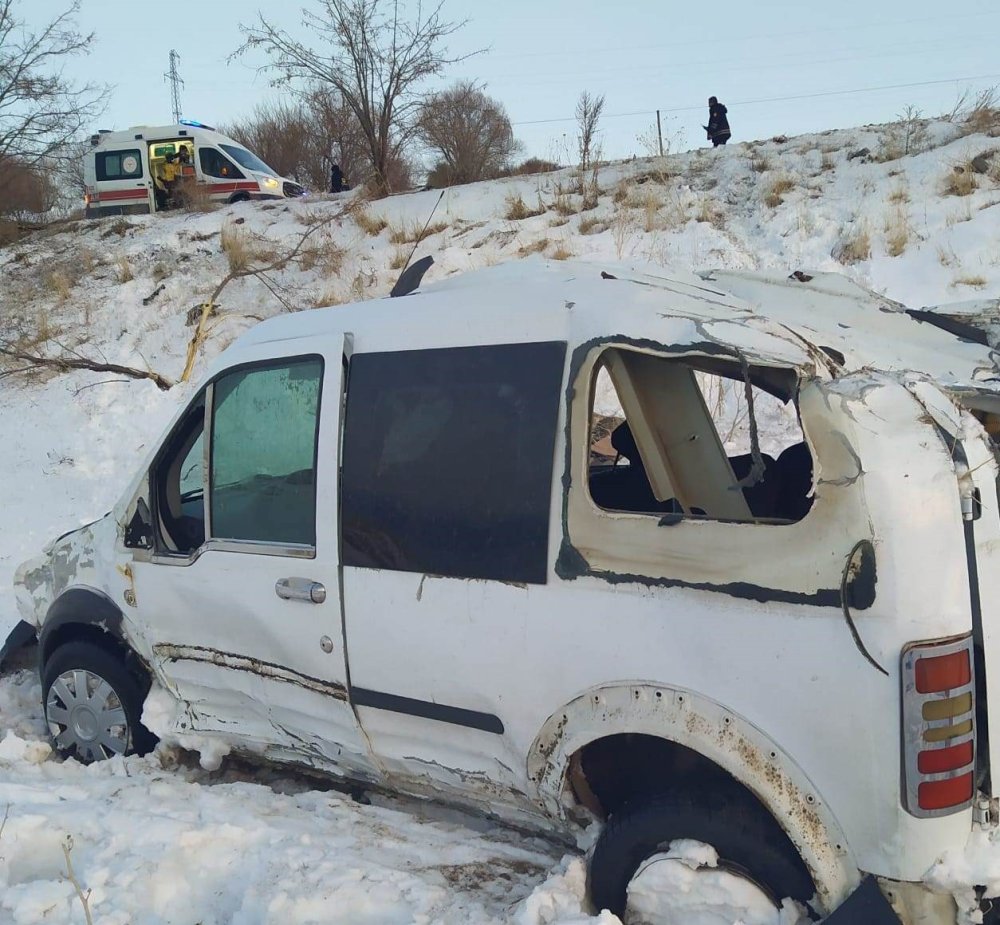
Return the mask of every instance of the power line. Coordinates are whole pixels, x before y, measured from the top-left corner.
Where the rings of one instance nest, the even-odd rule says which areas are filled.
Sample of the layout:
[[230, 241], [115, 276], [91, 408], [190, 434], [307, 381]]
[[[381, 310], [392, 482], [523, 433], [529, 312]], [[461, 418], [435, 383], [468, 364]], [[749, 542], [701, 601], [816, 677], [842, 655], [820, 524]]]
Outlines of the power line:
[[[516, 59], [538, 57], [550, 58], [561, 55], [582, 55], [599, 54], [603, 56], [622, 52], [639, 51], [648, 51], [678, 47], [688, 48], [698, 39], [694, 37], [676, 41], [644, 45], [604, 46], [586, 49], [574, 48], [563, 51], [552, 49], [536, 52], [489, 52], [487, 56], [499, 59]], [[777, 39], [796, 38], [818, 34], [827, 35], [846, 32], [856, 33], [856, 25], [829, 28], [823, 27], [805, 30], [724, 36], [712, 35], [712, 45], [754, 42]], [[943, 16], [921, 17], [901, 20], [895, 19], [868, 21], [864, 27], [870, 31], [885, 25], [897, 30], [904, 25], [929, 23], [941, 21], [953, 22], [955, 18], [953, 12]], [[1000, 15], [1000, 11], [993, 9], [982, 9], [962, 14], [962, 20]]]
[[[763, 98], [731, 101], [728, 106], [745, 106], [776, 102], [785, 102], [899, 89], [996, 79], [1000, 79], [1000, 74], [986, 74], [988, 75], [971, 76], [870, 87]], [[575, 117], [564, 117], [560, 118], [513, 122], [512, 125], [528, 125], [575, 122]], [[603, 114], [601, 119], [620, 118], [655, 115], [656, 110], [647, 110], [625, 113]], [[660, 108], [659, 113], [675, 113], [704, 110], [705, 104], [668, 108]]]
[[[945, 38], [926, 39], [908, 43], [884, 44], [877, 49], [858, 49], [836, 57], [818, 58], [805, 51], [769, 56], [767, 63], [761, 63], [760, 58], [730, 59], [722, 66], [708, 62], [690, 61], [650, 62], [619, 67], [594, 67], [581, 71], [561, 70], [541, 73], [532, 71], [530, 83], [520, 85], [549, 87], [556, 83], [578, 83], [583, 80], [592, 85], [608, 78], [614, 80], [616, 75], [627, 74], [631, 76], [645, 75], [646, 79], [656, 79], [670, 72], [680, 71], [689, 76], [694, 73], [710, 73], [716, 75], [746, 72], [758, 73], [764, 70], [787, 69], [794, 64], [807, 64], [811, 67], [828, 64], [874, 60], [881, 61], [891, 58], [912, 57], [919, 53], [925, 60], [928, 53], [946, 47], [948, 42], [962, 43], [963, 54], [967, 57], [970, 50], [968, 36], [950, 36]], [[522, 73], [489, 74], [489, 81], [500, 81], [524, 77]]]

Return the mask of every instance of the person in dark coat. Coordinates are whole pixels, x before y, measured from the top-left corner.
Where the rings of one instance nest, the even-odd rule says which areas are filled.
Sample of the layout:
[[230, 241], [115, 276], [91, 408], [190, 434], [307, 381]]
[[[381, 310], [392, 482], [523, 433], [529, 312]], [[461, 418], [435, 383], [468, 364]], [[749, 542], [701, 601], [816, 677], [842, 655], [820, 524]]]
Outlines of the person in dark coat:
[[343, 175], [339, 164], [334, 163], [331, 168], [330, 181], [330, 193], [336, 193], [342, 192], [345, 188]]
[[712, 141], [714, 147], [725, 145], [731, 136], [731, 132], [727, 117], [727, 107], [719, 102], [716, 97], [712, 95], [709, 99], [709, 124], [703, 127], [707, 130], [708, 140]]

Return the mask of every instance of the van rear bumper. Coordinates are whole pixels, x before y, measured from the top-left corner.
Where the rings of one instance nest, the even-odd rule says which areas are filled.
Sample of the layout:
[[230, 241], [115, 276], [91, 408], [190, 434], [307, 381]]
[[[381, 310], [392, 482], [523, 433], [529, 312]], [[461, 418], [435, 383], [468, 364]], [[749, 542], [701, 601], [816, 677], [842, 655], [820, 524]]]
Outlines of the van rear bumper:
[[103, 205], [99, 203], [92, 205], [86, 205], [84, 212], [84, 217], [88, 219], [112, 216], [119, 216], [137, 214], [150, 214], [150, 208], [147, 202], [127, 205], [117, 204], [113, 204]]
[[888, 900], [902, 925], [954, 925], [959, 921], [957, 904], [953, 896], [934, 892], [922, 883], [895, 881], [878, 876], [877, 883]]

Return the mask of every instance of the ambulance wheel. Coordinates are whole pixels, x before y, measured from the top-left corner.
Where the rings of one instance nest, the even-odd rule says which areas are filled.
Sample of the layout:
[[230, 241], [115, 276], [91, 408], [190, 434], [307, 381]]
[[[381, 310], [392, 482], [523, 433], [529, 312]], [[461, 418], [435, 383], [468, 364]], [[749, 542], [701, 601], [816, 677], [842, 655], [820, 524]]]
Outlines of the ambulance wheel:
[[244, 192], [240, 192], [232, 195], [229, 201], [231, 204], [239, 202], [249, 201], [249, 195]]

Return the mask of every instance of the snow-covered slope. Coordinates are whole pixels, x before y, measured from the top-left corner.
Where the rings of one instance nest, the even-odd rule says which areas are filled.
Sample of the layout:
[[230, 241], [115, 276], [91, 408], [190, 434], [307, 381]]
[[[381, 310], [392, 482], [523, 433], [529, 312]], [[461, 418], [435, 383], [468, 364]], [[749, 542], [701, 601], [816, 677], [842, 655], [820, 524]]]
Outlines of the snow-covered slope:
[[[155, 371], [176, 384], [170, 389], [108, 372], [4, 374], [25, 365], [13, 360], [0, 367], [0, 643], [16, 621], [11, 586], [14, 568], [50, 539], [105, 512], [121, 493], [138, 459], [193, 390], [204, 362], [257, 320], [287, 311], [387, 295], [423, 223], [431, 232], [415, 251], [436, 258], [427, 280], [536, 253], [552, 259], [655, 263], [691, 268], [836, 270], [913, 307], [1000, 294], [1000, 159], [972, 159], [1000, 148], [1000, 139], [963, 133], [961, 126], [943, 121], [923, 126], [919, 153], [888, 160], [897, 130], [873, 127], [613, 164], [581, 179], [573, 170], [396, 196], [366, 205], [353, 193], [290, 202], [236, 205], [216, 211], [78, 222], [0, 250], [0, 338], [30, 353], [95, 360]], [[563, 921], [580, 914], [581, 872], [571, 865], [565, 876], [551, 847], [514, 848], [500, 836], [408, 820], [389, 808], [371, 809], [320, 794], [277, 794], [249, 783], [189, 773], [159, 770], [153, 758], [87, 768], [45, 760], [35, 684], [26, 674], [0, 681], [0, 736], [18, 734], [0, 747], [0, 818], [9, 802], [12, 817], [0, 839], [0, 921], [29, 921], [80, 921], [55, 836], [70, 831], [79, 839], [74, 859], [92, 888], [102, 922], [172, 922], [170, 901], [152, 898], [173, 895], [196, 868], [203, 879], [189, 908], [194, 922], [319, 922], [330, 903], [346, 903], [343, 921]], [[229, 282], [218, 297], [189, 382], [179, 382], [200, 307], [235, 266], [270, 267], [295, 250], [289, 263]], [[351, 857], [346, 871], [308, 874], [321, 852], [310, 838]], [[149, 834], [134, 858], [116, 859], [133, 842], [113, 835], [132, 826]], [[297, 867], [288, 893], [274, 855]], [[167, 851], [172, 866], [149, 882], [157, 858]], [[531, 899], [523, 900], [550, 868], [556, 871]], [[129, 898], [152, 881], [150, 898]]]

